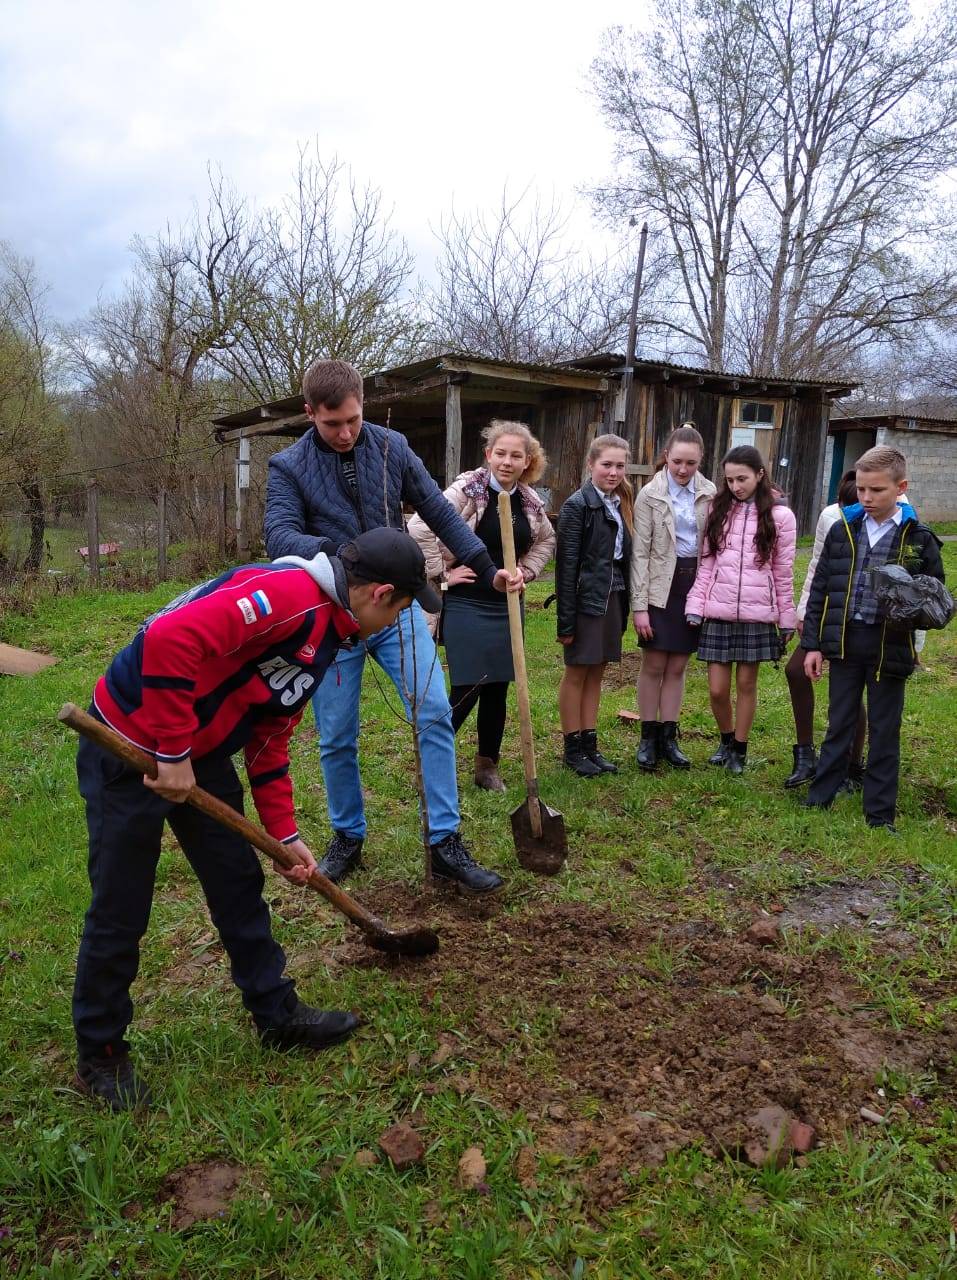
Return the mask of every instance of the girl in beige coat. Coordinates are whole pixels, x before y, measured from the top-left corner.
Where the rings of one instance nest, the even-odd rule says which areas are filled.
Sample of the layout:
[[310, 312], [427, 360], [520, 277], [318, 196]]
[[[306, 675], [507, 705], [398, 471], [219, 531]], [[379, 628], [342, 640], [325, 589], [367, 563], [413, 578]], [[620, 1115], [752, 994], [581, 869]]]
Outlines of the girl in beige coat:
[[[478, 752], [475, 759], [474, 779], [477, 786], [494, 791], [506, 790], [497, 769], [505, 722], [508, 683], [514, 680], [506, 598], [476, 582], [474, 570], [459, 564], [418, 515], [409, 522], [408, 530], [424, 551], [427, 575], [445, 592], [441, 626], [451, 684], [452, 725], [456, 733], [477, 703]], [[497, 497], [503, 491], [510, 495], [517, 561], [526, 583], [538, 577], [554, 552], [555, 535], [541, 498], [530, 486], [542, 475], [546, 459], [540, 444], [522, 423], [494, 420], [484, 432], [486, 467], [461, 474], [445, 492], [446, 498], [486, 546], [496, 567], [504, 567]]]
[[698, 632], [685, 621], [685, 600], [695, 579], [708, 506], [716, 491], [715, 485], [699, 473], [705, 444], [692, 423], [685, 423], [673, 431], [666, 442], [655, 476], [639, 491], [635, 504], [635, 529], [632, 553], [630, 591], [634, 626], [643, 650], [637, 693], [643, 730], [636, 757], [640, 769], [653, 771], [661, 757], [674, 767], [689, 768], [691, 763], [677, 745], [679, 717], [688, 662], [697, 645]]

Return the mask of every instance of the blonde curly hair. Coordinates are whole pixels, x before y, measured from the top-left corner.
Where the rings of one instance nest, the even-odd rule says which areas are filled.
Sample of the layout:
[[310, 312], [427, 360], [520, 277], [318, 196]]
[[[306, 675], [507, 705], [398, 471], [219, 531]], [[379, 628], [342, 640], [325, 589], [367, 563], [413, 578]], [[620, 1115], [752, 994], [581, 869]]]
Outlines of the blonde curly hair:
[[524, 423], [498, 419], [493, 419], [481, 434], [486, 450], [490, 450], [498, 439], [505, 435], [515, 436], [523, 441], [528, 459], [528, 463], [520, 478], [521, 483], [532, 486], [541, 478], [547, 465], [547, 457], [541, 444]]

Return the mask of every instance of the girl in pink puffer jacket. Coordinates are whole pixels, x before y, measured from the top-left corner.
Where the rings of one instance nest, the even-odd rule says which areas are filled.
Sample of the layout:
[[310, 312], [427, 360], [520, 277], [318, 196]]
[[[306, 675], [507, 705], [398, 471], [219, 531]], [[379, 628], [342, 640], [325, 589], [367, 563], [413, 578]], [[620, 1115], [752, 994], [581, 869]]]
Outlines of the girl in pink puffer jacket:
[[[793, 513], [774, 494], [761, 453], [752, 446], [737, 446], [727, 453], [722, 461], [723, 483], [710, 507], [705, 528], [702, 560], [684, 609], [689, 623], [702, 626], [697, 656], [708, 663], [710, 703], [721, 735], [720, 745], [709, 761], [737, 775], [743, 771], [749, 734], [756, 710], [758, 665], [763, 661], [778, 660], [797, 623], [792, 589], [797, 524]], [[732, 665], [736, 665], [736, 708], [731, 703]]]

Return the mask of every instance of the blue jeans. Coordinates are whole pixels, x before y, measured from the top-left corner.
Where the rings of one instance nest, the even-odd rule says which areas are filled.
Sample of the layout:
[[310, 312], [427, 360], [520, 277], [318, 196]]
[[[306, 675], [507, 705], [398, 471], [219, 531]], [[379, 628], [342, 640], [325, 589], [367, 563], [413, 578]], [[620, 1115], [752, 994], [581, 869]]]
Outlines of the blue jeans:
[[[399, 622], [351, 649], [340, 650], [312, 700], [320, 741], [320, 756], [332, 828], [354, 838], [364, 838], [367, 830], [358, 762], [359, 711], [361, 684], [366, 654], [373, 658], [394, 683], [410, 720], [411, 709], [403, 688], [400, 628], [405, 651], [406, 683], [417, 702], [423, 777], [429, 821], [429, 839], [434, 845], [460, 828], [456, 772], [455, 741], [444, 674], [421, 607], [416, 603], [401, 613]], [[413, 677], [413, 630], [416, 673]]]

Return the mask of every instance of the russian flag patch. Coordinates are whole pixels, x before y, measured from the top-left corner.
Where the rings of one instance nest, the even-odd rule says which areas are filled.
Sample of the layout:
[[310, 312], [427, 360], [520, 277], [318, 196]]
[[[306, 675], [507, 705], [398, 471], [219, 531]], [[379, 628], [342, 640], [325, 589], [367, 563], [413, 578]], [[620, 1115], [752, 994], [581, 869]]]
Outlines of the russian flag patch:
[[260, 590], [253, 591], [250, 598], [257, 612], [258, 616], [263, 618], [269, 616], [273, 611], [272, 607], [265, 592]]

